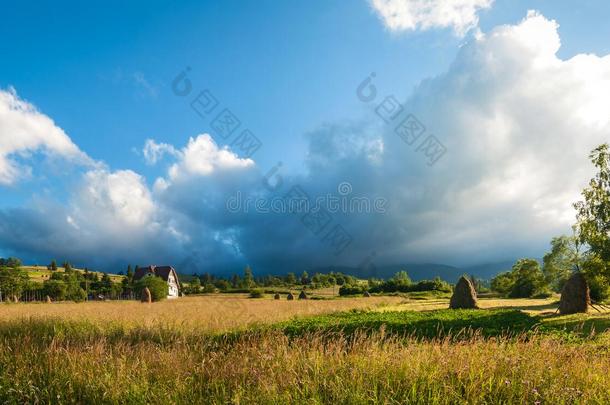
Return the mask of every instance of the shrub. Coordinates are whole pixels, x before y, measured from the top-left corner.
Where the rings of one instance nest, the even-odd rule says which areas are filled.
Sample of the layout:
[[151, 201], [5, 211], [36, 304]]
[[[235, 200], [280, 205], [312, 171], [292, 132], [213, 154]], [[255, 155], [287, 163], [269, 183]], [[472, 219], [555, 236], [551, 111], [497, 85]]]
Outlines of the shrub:
[[362, 286], [356, 285], [344, 285], [340, 287], [339, 291], [339, 295], [342, 296], [351, 296], [363, 294], [365, 290]]
[[436, 291], [451, 292], [452, 290], [451, 286], [446, 282], [442, 280], [438, 277], [434, 278], [436, 279], [430, 280], [422, 280], [418, 282], [412, 287], [411, 291]]
[[215, 293], [216, 291], [216, 287], [215, 285], [210, 283], [206, 283], [203, 288], [203, 292], [206, 293]]
[[168, 292], [168, 285], [162, 278], [150, 275], [144, 277], [138, 281], [135, 285], [135, 289], [138, 295], [140, 295], [146, 286], [149, 290], [153, 301], [160, 301], [167, 298]]
[[416, 283], [413, 283], [408, 276], [406, 272], [399, 272], [393, 278], [383, 282], [375, 282], [369, 283], [370, 285], [369, 292], [377, 293], [382, 292], [390, 293], [397, 292], [408, 293], [406, 292], [434, 291], [451, 292], [452, 290], [450, 284], [442, 280], [438, 277], [432, 280], [422, 280]]
[[256, 299], [259, 298], [263, 298], [264, 296], [264, 294], [262, 290], [258, 289], [252, 289], [250, 292], [249, 297], [252, 298]]

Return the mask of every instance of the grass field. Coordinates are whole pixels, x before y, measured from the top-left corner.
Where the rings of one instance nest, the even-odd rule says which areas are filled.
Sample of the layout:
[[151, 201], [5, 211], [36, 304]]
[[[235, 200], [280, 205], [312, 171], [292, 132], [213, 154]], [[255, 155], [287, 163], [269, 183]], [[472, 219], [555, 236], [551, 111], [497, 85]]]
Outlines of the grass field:
[[0, 401], [4, 403], [325, 403], [608, 403], [610, 399], [610, 335], [603, 330], [610, 328], [610, 313], [572, 316], [554, 316], [554, 300], [523, 300], [481, 299], [482, 311], [446, 311], [447, 299], [435, 297], [381, 297], [299, 301], [255, 300], [233, 294], [185, 298], [153, 304], [130, 302], [107, 302], [0, 305]]
[[[50, 278], [52, 271], [45, 266], [23, 266], [19, 268], [26, 272], [32, 281], [41, 282], [46, 280]], [[113, 282], [120, 282], [124, 276], [113, 274], [109, 274], [109, 275]], [[65, 269], [62, 267], [58, 267], [56, 272], [64, 272]], [[97, 273], [99, 278], [101, 278], [103, 274], [102, 272], [98, 272], [92, 271], [92, 273]], [[84, 270], [75, 268], [74, 270], [83, 272]]]

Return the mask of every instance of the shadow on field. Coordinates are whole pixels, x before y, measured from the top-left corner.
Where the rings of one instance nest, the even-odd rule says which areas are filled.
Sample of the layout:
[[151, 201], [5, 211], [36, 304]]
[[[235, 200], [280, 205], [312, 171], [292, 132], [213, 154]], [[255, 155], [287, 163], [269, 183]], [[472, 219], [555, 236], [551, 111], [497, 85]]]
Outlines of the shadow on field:
[[605, 332], [610, 330], [610, 313], [602, 314], [591, 314], [557, 315], [553, 315], [543, 318], [543, 329], [548, 330], [552, 330], [574, 332], [583, 336]]
[[542, 304], [535, 304], [529, 305], [527, 304], [515, 306], [498, 306], [493, 308], [502, 309], [510, 309], [526, 311], [556, 311], [559, 305], [559, 302], [552, 302], [554, 303]]

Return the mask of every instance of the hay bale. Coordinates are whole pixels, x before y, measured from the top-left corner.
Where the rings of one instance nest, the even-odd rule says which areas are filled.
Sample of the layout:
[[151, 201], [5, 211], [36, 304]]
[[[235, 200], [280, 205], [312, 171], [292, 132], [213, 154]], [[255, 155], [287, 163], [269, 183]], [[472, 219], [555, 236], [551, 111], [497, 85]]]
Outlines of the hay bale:
[[588, 312], [588, 308], [591, 304], [590, 291], [588, 284], [583, 274], [579, 272], [575, 272], [568, 280], [562, 289], [559, 310], [560, 314], [584, 313]]
[[371, 294], [367, 291], [366, 290], [363, 294], [364, 297], [371, 297]]
[[299, 295], [298, 299], [300, 300], [304, 300], [308, 299], [307, 295], [303, 289]]
[[46, 303], [52, 303], [52, 299], [50, 298], [51, 297], [47, 295], [46, 298]]
[[462, 275], [455, 287], [453, 294], [450, 300], [449, 309], [474, 309], [478, 308], [477, 301], [477, 296], [476, 291], [473, 286], [470, 280]]
[[274, 295], [274, 299], [276, 300], [280, 300], [280, 298], [281, 298], [279, 293], [277, 293]]
[[148, 287], [145, 287], [143, 291], [142, 290], [141, 301], [143, 303], [152, 303], [152, 298], [150, 290], [149, 291]]
[[292, 293], [288, 293], [287, 298], [287, 300], [294, 300], [294, 295]]

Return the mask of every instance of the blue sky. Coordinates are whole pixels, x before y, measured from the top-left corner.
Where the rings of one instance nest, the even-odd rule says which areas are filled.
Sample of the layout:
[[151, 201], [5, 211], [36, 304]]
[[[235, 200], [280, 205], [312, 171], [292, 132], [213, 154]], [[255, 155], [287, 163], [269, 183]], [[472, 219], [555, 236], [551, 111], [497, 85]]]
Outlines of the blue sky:
[[[472, 108], [470, 96], [484, 102], [506, 90], [498, 84], [454, 93], [445, 90], [458, 76], [480, 62], [475, 58], [466, 61], [468, 52], [508, 52], [502, 43], [494, 50], [477, 42], [477, 32], [490, 33], [502, 25], [518, 26], [532, 8], [546, 21], [557, 21], [561, 46], [555, 55], [561, 62], [589, 52], [601, 57], [610, 53], [610, 7], [604, 1], [519, 1], [497, 0], [472, 12], [479, 19], [463, 33], [456, 33], [455, 25], [392, 29], [374, 4], [364, 0], [347, 1], [320, 1], [126, 2], [37, 4], [6, 2], [2, 7], [0, 89], [13, 88], [17, 96], [54, 121], [80, 150], [99, 166], [52, 161], [41, 163], [38, 157], [50, 155], [44, 146], [25, 148], [7, 156], [32, 169], [32, 175], [2, 185], [5, 197], [0, 205], [9, 219], [17, 208], [25, 218], [18, 225], [5, 218], [5, 239], [0, 251], [40, 261], [69, 256], [80, 262], [100, 248], [112, 249], [112, 237], [96, 239], [76, 250], [63, 249], [61, 244], [46, 244], [24, 230], [17, 236], [11, 233], [26, 221], [38, 224], [51, 203], [65, 219], [88, 210], [79, 204], [83, 180], [92, 169], [109, 174], [128, 170], [138, 175], [152, 201], [155, 222], [164, 230], [174, 227], [182, 245], [150, 259], [175, 262], [195, 249], [196, 263], [213, 263], [220, 270], [248, 262], [261, 263], [262, 268], [275, 270], [282, 266], [271, 257], [284, 256], [301, 266], [360, 262], [357, 256], [329, 257], [321, 252], [319, 261], [303, 262], [298, 249], [308, 258], [319, 240], [307, 234], [276, 250], [246, 238], [258, 233], [263, 240], [277, 219], [255, 218], [197, 222], [200, 217], [218, 216], [219, 210], [191, 212], [194, 202], [178, 201], [179, 189], [163, 197], [155, 186], [157, 178], [171, 179], [168, 169], [181, 158], [167, 155], [155, 164], [147, 163], [142, 149], [147, 138], [182, 150], [193, 136], [213, 132], [209, 122], [193, 112], [188, 100], [172, 93], [172, 80], [187, 67], [195, 91], [207, 89], [262, 141], [263, 147], [251, 158], [259, 176], [281, 161], [283, 174], [291, 184], [306, 184], [317, 193], [327, 192], [356, 172], [358, 160], [337, 160], [337, 167], [311, 165], [327, 140], [345, 131], [355, 144], [384, 131], [370, 106], [356, 98], [356, 88], [369, 73], [376, 72], [375, 85], [383, 95], [392, 94], [425, 121], [428, 132], [446, 136], [448, 149], [456, 141], [455, 153], [445, 164], [456, 164], [471, 181], [465, 187], [474, 199], [490, 181], [479, 176], [484, 167], [467, 164], [471, 158], [462, 148], [470, 143], [456, 139], [465, 117], [452, 118], [450, 111]], [[506, 200], [485, 205], [481, 222], [470, 222], [473, 214], [456, 207], [452, 215], [463, 220], [448, 227], [470, 245], [480, 238], [487, 252], [473, 261], [506, 260], [517, 255], [541, 255], [550, 235], [570, 228], [565, 221], [537, 223], [532, 238], [516, 244], [512, 238], [525, 230], [502, 224], [494, 228], [494, 209], [506, 213]], [[387, 232], [401, 242], [385, 251], [386, 261], [441, 261], [453, 264], [475, 264], [453, 244], [432, 243], [427, 237], [400, 239], [403, 232], [443, 239], [442, 225], [425, 226], [421, 219], [436, 214], [414, 209], [408, 219], [400, 208], [415, 202], [388, 197], [398, 216], [383, 220], [405, 226]], [[416, 207], [428, 206], [423, 196], [439, 201], [458, 197], [445, 194], [463, 179], [446, 178], [446, 166], [428, 168], [408, 152], [401, 163], [411, 176], [397, 181], [413, 195], [421, 197]], [[540, 218], [550, 212], [563, 216], [552, 190], [541, 190], [526, 208], [515, 209], [514, 216]], [[186, 188], [207, 201], [209, 194], [235, 193], [223, 187], [232, 183], [221, 176], [213, 182]], [[376, 235], [383, 221], [358, 218], [355, 234]], [[356, 188], [359, 176], [348, 180], [362, 195], [383, 195], [383, 190], [365, 182]], [[586, 179], [586, 152], [577, 169], [570, 197]], [[468, 237], [471, 226], [507, 236], [488, 246], [489, 234]], [[119, 253], [110, 264], [149, 259], [146, 254]], [[73, 241], [105, 233], [96, 228], [85, 232], [82, 224], [74, 227]], [[370, 180], [392, 189], [394, 169]], [[493, 178], [510, 184], [516, 168], [511, 166]], [[574, 151], [583, 152], [600, 138], [593, 134]], [[525, 116], [497, 104], [512, 122]], [[155, 245], [143, 240], [131, 248], [153, 249]], [[219, 253], [213, 244], [228, 245], [233, 253]], [[393, 166], [384, 160], [365, 173]], [[438, 206], [435, 221], [440, 221], [446, 209]], [[197, 247], [184, 248], [183, 240], [196, 241]], [[386, 246], [386, 239], [363, 244]], [[455, 105], [438, 103], [451, 96]], [[198, 219], [184, 224], [181, 216]], [[605, 132], [597, 126], [593, 129], [603, 138]], [[0, 133], [0, 137], [12, 137], [14, 133]], [[538, 179], [545, 184], [553, 183], [547, 178]], [[447, 185], [436, 191], [435, 183]], [[542, 98], [531, 101], [540, 107]], [[332, 160], [335, 149], [325, 156]], [[522, 169], [532, 160], [525, 158]]]

